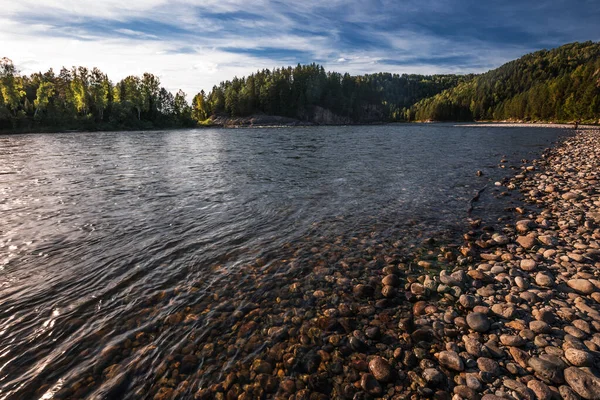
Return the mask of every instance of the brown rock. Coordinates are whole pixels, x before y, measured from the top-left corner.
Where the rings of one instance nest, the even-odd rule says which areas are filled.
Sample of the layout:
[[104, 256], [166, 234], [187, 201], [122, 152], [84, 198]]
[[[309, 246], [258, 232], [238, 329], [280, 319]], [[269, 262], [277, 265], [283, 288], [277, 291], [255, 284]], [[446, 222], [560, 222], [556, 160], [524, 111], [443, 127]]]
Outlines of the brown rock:
[[532, 236], [518, 236], [516, 240], [517, 243], [522, 247], [526, 249], [528, 249], [532, 248], [535, 244], [536, 239]]
[[510, 353], [515, 362], [521, 366], [523, 368], [527, 368], [529, 359], [530, 358], [528, 354], [526, 352], [515, 347], [510, 347], [509, 350]]
[[567, 285], [576, 291], [582, 294], [588, 295], [596, 291], [595, 287], [589, 280], [585, 279], [572, 279], [567, 282]]
[[382, 357], [376, 356], [369, 362], [369, 369], [377, 381], [383, 382], [387, 382], [391, 380], [392, 376], [392, 369], [389, 363], [384, 359]]
[[452, 351], [443, 351], [438, 354], [438, 360], [441, 365], [447, 368], [457, 371], [464, 371], [464, 364], [460, 356], [456, 352]]
[[565, 357], [569, 363], [573, 365], [578, 367], [587, 366], [591, 366], [594, 360], [593, 356], [589, 353], [585, 351], [571, 348], [565, 350]]
[[600, 400], [600, 380], [599, 378], [581, 370], [575, 367], [569, 367], [564, 372], [565, 379], [568, 385], [581, 397], [588, 400]]
[[529, 327], [533, 332], [538, 333], [550, 333], [551, 329], [550, 325], [543, 321], [539, 321], [535, 320], [530, 322]]
[[551, 400], [553, 396], [553, 393], [547, 385], [537, 380], [533, 379], [527, 383], [527, 387], [533, 391], [535, 395], [538, 400]]
[[522, 259], [520, 263], [520, 268], [525, 271], [533, 271], [536, 269], [536, 265], [537, 265], [535, 261], [531, 259]]

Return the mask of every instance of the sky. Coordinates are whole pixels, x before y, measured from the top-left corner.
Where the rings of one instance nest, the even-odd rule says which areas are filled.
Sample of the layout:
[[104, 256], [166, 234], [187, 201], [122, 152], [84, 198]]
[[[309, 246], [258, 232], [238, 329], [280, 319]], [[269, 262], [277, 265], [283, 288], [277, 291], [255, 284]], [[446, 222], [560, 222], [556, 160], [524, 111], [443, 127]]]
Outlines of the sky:
[[355, 74], [379, 72], [431, 74], [485, 72], [529, 52], [577, 41], [600, 41], [600, 0], [395, 0], [105, 0], [0, 0], [0, 57], [11, 58], [21, 73], [28, 74], [53, 68], [57, 71], [63, 66], [99, 67], [115, 82], [127, 76], [151, 72], [159, 77], [163, 86], [172, 91], [183, 89], [190, 97], [202, 89], [207, 91], [223, 80], [244, 76], [261, 69], [316, 62], [330, 70]]

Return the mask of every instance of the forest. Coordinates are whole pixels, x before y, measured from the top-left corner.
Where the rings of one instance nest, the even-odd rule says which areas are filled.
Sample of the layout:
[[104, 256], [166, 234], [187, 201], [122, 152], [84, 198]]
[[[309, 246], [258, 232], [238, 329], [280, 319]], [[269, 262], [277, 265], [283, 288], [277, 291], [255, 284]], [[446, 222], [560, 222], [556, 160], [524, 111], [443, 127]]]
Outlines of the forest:
[[2, 58], [0, 62], [0, 130], [24, 131], [92, 130], [149, 129], [157, 128], [192, 127], [197, 123], [191, 118], [192, 110], [186, 99], [186, 94], [181, 90], [174, 95], [161, 86], [157, 76], [145, 72], [142, 77], [128, 76], [114, 85], [106, 75], [96, 68], [90, 70], [84, 67], [62, 68], [58, 75], [51, 69], [44, 73], [35, 73], [30, 76], [21, 76], [9, 58]]
[[259, 114], [289, 117], [313, 123], [319, 110], [325, 110], [352, 123], [431, 121], [516, 120], [525, 121], [571, 121], [598, 122], [600, 118], [600, 43], [587, 42], [568, 44], [555, 49], [536, 51], [481, 75], [416, 75], [380, 73], [355, 76], [326, 71], [322, 65], [313, 64], [262, 70], [248, 76], [220, 83], [207, 93], [203, 91], [194, 96], [190, 105], [181, 89], [175, 95], [162, 87], [158, 77], [146, 72], [141, 77], [129, 76], [114, 84], [100, 69], [80, 67], [62, 68], [57, 75], [52, 69], [27, 76], [21, 75], [10, 59], [0, 59], [0, 131], [119, 130], [191, 127], [210, 124], [214, 117], [242, 117]]
[[600, 123], [600, 43], [586, 42], [568, 44], [555, 49], [538, 51], [520, 58], [456, 86], [432, 97], [420, 101], [411, 108], [411, 117], [417, 120], [451, 121], [495, 120], [544, 121], [566, 122], [577, 121]]

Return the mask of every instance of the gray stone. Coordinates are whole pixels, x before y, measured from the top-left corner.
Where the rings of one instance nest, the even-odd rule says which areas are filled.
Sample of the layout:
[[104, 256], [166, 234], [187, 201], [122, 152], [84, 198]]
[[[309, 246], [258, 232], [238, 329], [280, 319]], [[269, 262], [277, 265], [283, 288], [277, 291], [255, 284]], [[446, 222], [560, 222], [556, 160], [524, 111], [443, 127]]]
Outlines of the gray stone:
[[466, 321], [470, 328], [478, 332], [487, 332], [490, 327], [490, 323], [489, 319], [485, 314], [477, 312], [472, 312], [467, 315]]

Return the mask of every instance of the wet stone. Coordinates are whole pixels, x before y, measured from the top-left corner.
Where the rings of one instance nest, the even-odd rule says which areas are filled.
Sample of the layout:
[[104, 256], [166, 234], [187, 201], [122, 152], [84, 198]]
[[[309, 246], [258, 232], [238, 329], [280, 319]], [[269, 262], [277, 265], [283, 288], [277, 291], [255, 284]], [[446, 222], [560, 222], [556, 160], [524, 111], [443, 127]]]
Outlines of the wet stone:
[[358, 338], [353, 336], [352, 335], [349, 339], [349, 344], [352, 349], [356, 351], [362, 351], [367, 349], [368, 347], [365, 342]]
[[377, 381], [383, 382], [387, 382], [391, 380], [392, 376], [392, 369], [389, 363], [384, 359], [382, 357], [376, 356], [369, 363], [369, 369]]
[[180, 372], [185, 374], [193, 372], [197, 367], [198, 365], [198, 357], [192, 354], [188, 354], [183, 357], [181, 363]]

